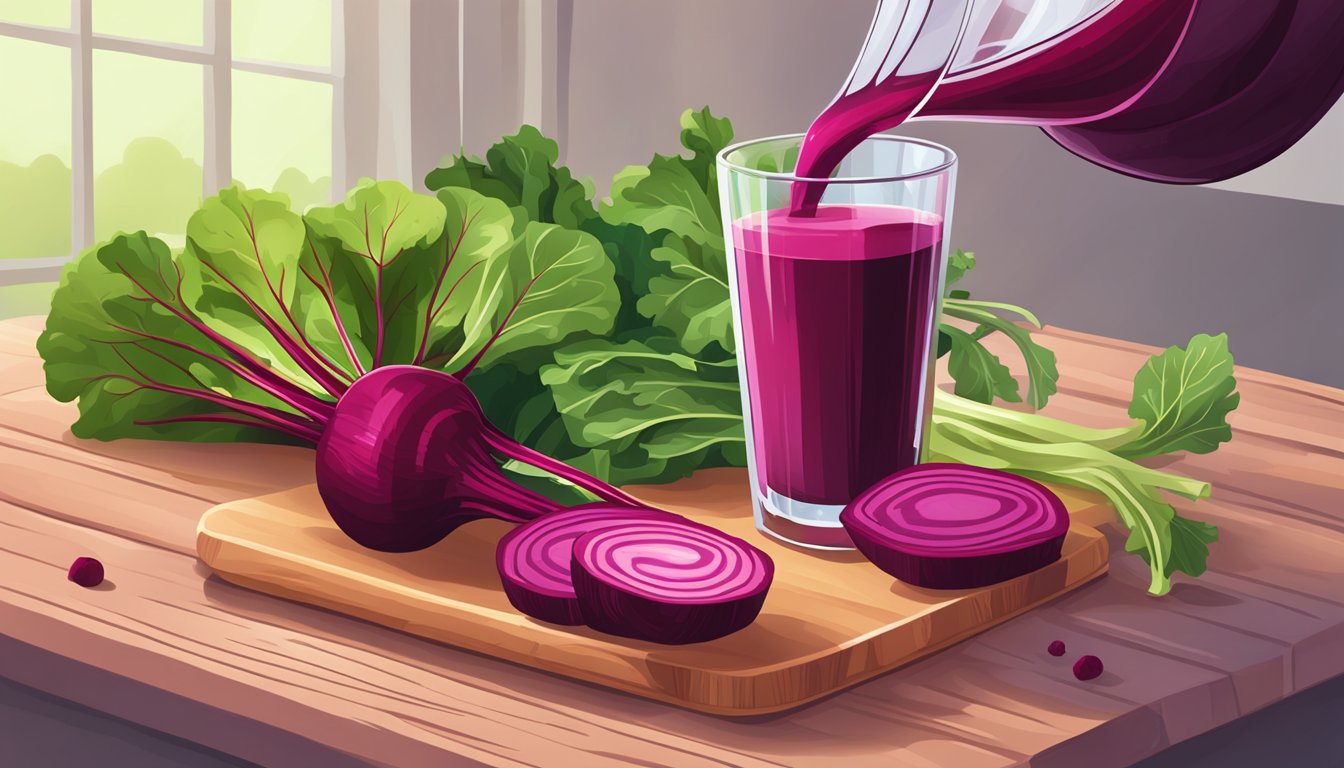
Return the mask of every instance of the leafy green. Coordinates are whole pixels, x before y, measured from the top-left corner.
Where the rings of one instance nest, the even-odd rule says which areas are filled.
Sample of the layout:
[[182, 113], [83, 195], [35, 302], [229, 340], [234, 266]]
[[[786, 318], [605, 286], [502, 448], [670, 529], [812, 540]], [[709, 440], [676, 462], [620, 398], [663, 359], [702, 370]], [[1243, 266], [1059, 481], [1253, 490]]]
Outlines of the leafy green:
[[[622, 409], [604, 407], [615, 402], [610, 391], [595, 399], [605, 406], [594, 411], [574, 410], [562, 417], [555, 403], [569, 393], [604, 384], [600, 373], [634, 379], [641, 371], [688, 388], [691, 400], [665, 397], [658, 407], [665, 417], [679, 404], [728, 418], [709, 420], [717, 424], [736, 420], [734, 438], [741, 442], [740, 405], [733, 376], [730, 397], [700, 403], [694, 400], [701, 369], [735, 374], [733, 333], [714, 164], [717, 153], [732, 140], [731, 124], [704, 109], [683, 114], [680, 139], [688, 154], [654, 158], [649, 166], [625, 168], [612, 187], [611, 200], [599, 206], [591, 199], [591, 185], [575, 180], [569, 169], [557, 165], [558, 147], [528, 125], [489, 148], [484, 161], [458, 154], [427, 176], [425, 184], [434, 189], [468, 188], [503, 202], [521, 217], [590, 234], [598, 240], [612, 265], [620, 305], [609, 336], [614, 344], [641, 351], [605, 362], [596, 372], [580, 376], [572, 366], [591, 353], [586, 342], [562, 350], [546, 373], [556, 380], [552, 387], [527, 370], [516, 370], [510, 382], [500, 384], [511, 398], [479, 391], [490, 421], [518, 440], [605, 479], [620, 482], [665, 482], [685, 475], [699, 465], [746, 461], [741, 447], [695, 447], [699, 432], [684, 446], [672, 439], [678, 429], [692, 426], [680, 418], [641, 427], [617, 439], [585, 440], [576, 419], [591, 418], [588, 434], [613, 426]], [[687, 202], [676, 211], [658, 199], [664, 194], [685, 195]], [[476, 381], [497, 378], [485, 371]], [[550, 412], [546, 414], [545, 397], [552, 397]]]
[[[377, 184], [365, 181], [351, 191], [342, 205], [312, 208], [302, 218], [309, 240], [283, 252], [279, 266], [299, 267], [291, 283], [309, 291], [311, 299], [306, 305], [304, 328], [311, 338], [322, 339], [326, 347], [345, 348], [347, 339], [344, 370], [351, 378], [391, 360], [410, 361], [422, 336], [434, 336], [435, 319], [421, 329], [422, 310], [445, 256], [442, 247], [446, 215], [442, 203], [396, 184]], [[501, 255], [499, 219], [481, 218], [468, 237], [489, 239], [493, 229], [493, 243], [483, 243], [478, 258], [494, 259]], [[334, 309], [328, 304], [319, 287], [333, 297]], [[328, 356], [339, 361], [339, 352], [328, 352]], [[502, 218], [511, 222], [507, 211], [500, 211]]]
[[[1218, 541], [1219, 535], [1217, 527], [1208, 523], [1187, 519], [1174, 512], [1171, 521], [1172, 542], [1170, 556], [1165, 572], [1169, 578], [1176, 570], [1196, 577], [1201, 575], [1206, 571], [1209, 552], [1208, 545]], [[1131, 542], [1127, 542], [1125, 550], [1133, 552], [1135, 548]], [[1147, 561], [1149, 557], [1146, 550], [1139, 550], [1139, 554]]]
[[[506, 260], [498, 262], [500, 268], [488, 274], [485, 284], [471, 305], [471, 317], [464, 325], [467, 341], [447, 365], [452, 369], [468, 352], [479, 354], [486, 343], [492, 345], [482, 362], [483, 366], [507, 356], [519, 368], [535, 367], [550, 357], [550, 351], [561, 341], [572, 336], [601, 335], [610, 331], [619, 297], [613, 281], [614, 270], [599, 243], [588, 234], [554, 225], [531, 222], [523, 227]], [[523, 350], [542, 350], [539, 356], [523, 356]]]
[[[619, 303], [610, 334], [618, 339], [648, 330], [650, 321], [636, 309], [640, 298], [649, 295], [649, 281], [668, 272], [662, 263], [649, 256], [661, 239], [635, 225], [607, 223], [598, 213], [589, 183], [575, 179], [568, 168], [557, 165], [558, 145], [531, 126], [523, 126], [515, 135], [505, 136], [487, 151], [485, 161], [460, 154], [446, 158], [445, 165], [428, 173], [426, 186], [439, 190], [440, 198], [456, 189], [467, 190], [500, 202], [512, 209], [519, 221], [554, 224], [594, 236], [612, 266]], [[491, 422], [514, 438], [546, 454], [570, 460], [585, 452], [569, 441], [549, 393], [535, 371], [512, 369], [511, 379], [502, 390], [486, 382], [477, 389]], [[550, 415], [538, 426], [525, 417], [527, 413], [542, 410], [541, 404], [519, 410], [517, 403], [545, 403]], [[500, 391], [519, 394], [514, 398], [494, 397]], [[489, 376], [487, 371], [473, 379], [473, 385]], [[493, 400], [502, 404], [492, 409]]]
[[556, 165], [559, 153], [558, 144], [530, 125], [523, 125], [517, 134], [504, 137], [487, 151], [485, 161], [463, 155], [451, 156], [447, 165], [432, 170], [424, 180], [430, 191], [453, 187], [471, 189], [483, 195], [503, 201], [518, 213], [520, 221], [555, 223], [568, 228], [576, 228], [597, 215], [591, 201], [592, 188], [583, 181], [573, 178], [568, 168]]
[[730, 352], [734, 350], [732, 319], [728, 288], [727, 262], [722, 253], [691, 240], [668, 233], [662, 245], [652, 250], [650, 257], [669, 266], [670, 274], [661, 274], [650, 277], [647, 293], [639, 298], [637, 307], [640, 313], [653, 319], [654, 323], [675, 333], [685, 351], [697, 354], [713, 343]]
[[1209, 495], [1208, 484], [1138, 465], [1133, 459], [1181, 451], [1207, 453], [1232, 436], [1226, 418], [1238, 402], [1233, 364], [1225, 336], [1196, 335], [1185, 348], [1173, 347], [1149, 359], [1136, 375], [1130, 414], [1139, 420], [1134, 425], [1115, 429], [1094, 429], [1035, 414], [1013, 412], [938, 392], [935, 401], [930, 448], [938, 459], [999, 468], [1047, 482], [1082, 487], [1104, 495], [1131, 533], [1125, 549], [1140, 554], [1151, 567], [1151, 592], [1165, 595], [1177, 570], [1196, 577], [1205, 570], [1209, 544], [1217, 540], [1216, 527], [1180, 516], [1163, 497], [1164, 492], [1195, 500]]
[[[989, 360], [999, 360], [980, 344], [980, 339], [1000, 331], [1016, 345], [1026, 365], [1028, 376], [1027, 403], [1036, 409], [1043, 408], [1057, 389], [1058, 373], [1053, 353], [1032, 338], [1030, 331], [1004, 315], [1015, 316], [1037, 330], [1042, 325], [1030, 311], [1012, 304], [972, 300], [968, 291], [953, 288], [978, 264], [974, 252], [958, 250], [948, 256], [942, 310], [943, 320], [950, 318], [968, 321], [977, 325], [969, 338], [960, 335], [958, 344], [953, 343], [955, 326], [942, 322], [939, 327], [938, 357], [949, 355], [949, 373], [958, 384], [957, 394], [979, 402], [990, 403], [996, 398], [1011, 402], [1021, 401], [1016, 381], [1009, 381], [1000, 374], [990, 379], [997, 386], [984, 386], [984, 372]], [[961, 384], [961, 375], [974, 377], [976, 381]]]
[[649, 277], [648, 290], [638, 300], [637, 310], [657, 326], [673, 332], [685, 351], [698, 354], [717, 343], [717, 350], [732, 353], [734, 346], [724, 241], [714, 158], [733, 138], [731, 123], [704, 110], [687, 110], [681, 117], [681, 142], [691, 155], [655, 156], [647, 166], [629, 166], [617, 174], [612, 184], [610, 199], [600, 207], [602, 218], [613, 225], [635, 225], [660, 240], [649, 256], [667, 267], [661, 274]]
[[[1042, 408], [1057, 390], [1058, 372], [1054, 353], [1034, 340], [1029, 330], [995, 313], [993, 309], [1006, 310], [1017, 314], [1038, 329], [1040, 324], [1030, 313], [1010, 305], [949, 298], [943, 301], [943, 316], [970, 321], [978, 324], [977, 334], [981, 337], [997, 330], [1014, 342], [1021, 353], [1027, 369], [1029, 384], [1026, 401], [1034, 408]], [[1016, 393], [1015, 384], [1011, 390]]]
[[679, 351], [674, 340], [663, 336], [613, 343], [602, 340], [577, 342], [557, 351], [555, 364], [542, 369], [542, 381], [549, 387], [573, 443], [588, 449], [598, 473], [618, 483], [660, 481], [686, 475], [701, 467], [744, 464], [745, 453], [735, 361], [709, 363]]
[[[224, 404], [235, 398], [256, 407], [259, 413], [283, 412], [282, 420], [299, 422], [301, 414], [253, 382], [260, 379], [230, 364], [227, 339], [211, 338], [173, 312], [183, 312], [177, 270], [170, 249], [160, 241], [139, 232], [119, 235], [102, 245], [87, 251], [65, 269], [37, 349], [45, 361], [48, 392], [59, 401], [79, 400], [79, 416], [71, 431], [78, 437], [106, 440], [128, 437], [178, 440], [245, 441], [287, 441], [301, 436], [247, 422], [197, 421], [202, 417], [230, 410]], [[199, 350], [196, 354], [182, 355], [181, 347]]]
[[425, 179], [429, 189], [443, 190], [454, 188], [468, 189], [503, 202], [513, 210], [520, 220], [557, 224], [594, 235], [615, 268], [615, 281], [621, 297], [620, 308], [614, 324], [614, 335], [620, 336], [646, 328], [651, 324], [637, 309], [638, 299], [649, 294], [649, 282], [655, 276], [668, 274], [662, 263], [651, 258], [650, 252], [661, 243], [661, 235], [631, 224], [609, 223], [601, 217], [592, 198], [592, 185], [588, 181], [575, 179], [568, 168], [558, 165], [558, 145], [531, 126], [525, 125], [514, 135], [504, 137], [487, 151], [485, 161], [461, 154], [446, 158], [447, 164], [430, 172]]
[[953, 291], [952, 287], [963, 279], [965, 275], [976, 267], [976, 258], [974, 252], [957, 249], [949, 254], [946, 270], [945, 283], [945, 293], [949, 295]]
[[[121, 234], [85, 253], [65, 270], [38, 347], [46, 362], [48, 391], [60, 401], [79, 400], [80, 418], [73, 428], [77, 435], [105, 439], [140, 437], [185, 440], [279, 439], [315, 442], [336, 398], [370, 368], [393, 364], [426, 364], [463, 375], [497, 365], [532, 376], [564, 342], [609, 333], [620, 303], [611, 265], [601, 244], [584, 232], [518, 219], [506, 205], [467, 189], [443, 190], [438, 198], [415, 194], [396, 182], [365, 181], [342, 204], [294, 213], [283, 196], [234, 186], [205, 201], [187, 224], [186, 247], [178, 254], [145, 233]], [[543, 418], [554, 411], [547, 397], [532, 406]]]
[[954, 394], [976, 401], [988, 403], [997, 398], [1010, 402], [1021, 402], [1018, 392], [1018, 384], [1007, 367], [998, 357], [982, 346], [973, 335], [954, 326], [945, 326], [942, 331], [950, 341], [951, 354], [949, 358], [948, 371], [954, 382]]
[[1138, 458], [1182, 451], [1200, 454], [1210, 452], [1232, 437], [1225, 417], [1240, 403], [1226, 334], [1212, 336], [1201, 334], [1192, 338], [1186, 348], [1172, 346], [1149, 360], [1136, 376], [1128, 415], [1145, 423], [1143, 434], [1117, 450], [1122, 456]]

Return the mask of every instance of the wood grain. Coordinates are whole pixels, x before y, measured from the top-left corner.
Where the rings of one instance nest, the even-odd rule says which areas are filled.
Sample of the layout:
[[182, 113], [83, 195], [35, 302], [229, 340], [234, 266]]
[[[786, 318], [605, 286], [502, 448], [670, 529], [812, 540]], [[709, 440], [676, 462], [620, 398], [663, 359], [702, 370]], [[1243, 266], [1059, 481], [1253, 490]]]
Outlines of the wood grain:
[[[1220, 526], [1207, 574], [1179, 582], [1165, 599], [1146, 598], [1146, 567], [1122, 551], [1123, 535], [1097, 514], [1113, 551], [1109, 576], [912, 665], [786, 714], [727, 720], [620, 694], [240, 588], [207, 576], [192, 556], [195, 518], [211, 504], [288, 488], [287, 474], [310, 472], [311, 457], [258, 446], [189, 446], [133, 441], [94, 444], [68, 435], [75, 407], [53, 402], [43, 392], [40, 362], [32, 350], [40, 319], [0, 326], [0, 444], [42, 454], [40, 473], [0, 461], [0, 585], [0, 675], [110, 713], [266, 765], [487, 765], [814, 766], [1015, 766], [1119, 768], [1246, 714], [1267, 701], [1344, 674], [1344, 452], [1344, 391], [1238, 367], [1242, 404], [1232, 418], [1235, 438], [1212, 455], [1184, 457], [1166, 466], [1216, 483], [1212, 500], [1176, 502], [1182, 513]], [[1098, 426], [1125, 424], [1130, 378], [1153, 348], [1048, 328], [1038, 338], [1058, 353], [1062, 388], [1045, 413]], [[152, 486], [180, 492], [138, 507], [100, 499], [100, 485], [142, 473]], [[64, 567], [77, 554], [95, 554], [107, 564], [115, 589], [85, 592], [64, 581]], [[1083, 685], [1068, 673], [1071, 655], [1100, 654], [1108, 671]], [[1041, 652], [1055, 638], [1067, 641], [1070, 655], [1058, 660]], [[63, 494], [61, 483], [79, 484], [82, 493]]]
[[497, 540], [511, 527], [499, 521], [474, 521], [425, 551], [402, 554], [375, 553], [352, 542], [331, 521], [314, 486], [221, 504], [200, 520], [197, 545], [202, 561], [230, 582], [278, 596], [335, 610], [463, 648], [705, 712], [735, 716], [765, 714], [792, 708], [916, 660], [1101, 576], [1107, 567], [1107, 543], [1098, 531], [1080, 523], [1070, 528], [1060, 560], [1016, 579], [974, 590], [929, 590], [905, 585], [880, 572], [855, 552], [817, 553], [766, 540], [754, 531], [745, 471], [717, 469], [664, 487], [644, 489], [642, 501], [753, 541], [775, 560], [776, 576], [760, 615], [748, 628], [711, 642], [676, 647], [618, 638], [583, 627], [563, 627], [533, 620], [512, 609], [500, 587], [494, 560]]

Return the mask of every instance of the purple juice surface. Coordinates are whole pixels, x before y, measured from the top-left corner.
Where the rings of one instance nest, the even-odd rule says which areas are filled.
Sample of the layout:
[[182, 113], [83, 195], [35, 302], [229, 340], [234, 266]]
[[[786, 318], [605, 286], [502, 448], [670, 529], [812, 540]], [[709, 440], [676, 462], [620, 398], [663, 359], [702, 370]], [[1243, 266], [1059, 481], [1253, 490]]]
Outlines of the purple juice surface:
[[821, 205], [812, 216], [800, 217], [783, 208], [745, 216], [733, 225], [745, 348], [743, 355], [751, 396], [751, 417], [758, 481], [792, 501], [841, 506], [888, 474], [919, 462], [919, 446], [931, 404], [929, 347], [939, 293], [942, 218], [904, 207], [869, 205]]

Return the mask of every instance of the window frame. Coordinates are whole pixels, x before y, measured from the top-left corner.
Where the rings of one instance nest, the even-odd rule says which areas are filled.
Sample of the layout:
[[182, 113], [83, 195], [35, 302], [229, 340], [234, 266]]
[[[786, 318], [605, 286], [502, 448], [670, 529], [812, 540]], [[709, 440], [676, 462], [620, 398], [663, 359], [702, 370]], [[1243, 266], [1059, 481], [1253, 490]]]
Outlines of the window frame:
[[232, 0], [203, 0], [203, 42], [199, 46], [94, 33], [92, 26], [92, 0], [71, 0], [71, 26], [63, 28], [0, 21], [0, 37], [20, 39], [69, 48], [71, 59], [71, 254], [0, 260], [0, 287], [57, 280], [64, 264], [93, 243], [93, 164], [92, 63], [94, 50], [105, 50], [203, 66], [204, 155], [202, 165], [202, 197], [208, 197], [232, 181], [232, 75], [235, 70], [329, 84], [332, 88], [332, 195], [341, 194], [349, 187], [346, 118], [347, 114], [346, 59], [347, 0], [331, 0], [331, 61], [327, 68], [234, 57], [232, 53]]

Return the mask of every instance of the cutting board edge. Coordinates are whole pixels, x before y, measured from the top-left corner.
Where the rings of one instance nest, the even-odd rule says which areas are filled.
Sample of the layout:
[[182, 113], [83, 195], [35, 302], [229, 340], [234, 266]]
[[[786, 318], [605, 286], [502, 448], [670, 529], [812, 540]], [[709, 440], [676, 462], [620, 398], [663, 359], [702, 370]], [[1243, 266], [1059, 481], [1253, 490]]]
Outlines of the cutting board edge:
[[[637, 679], [617, 677], [586, 667], [574, 667], [551, 658], [542, 662], [522, 650], [472, 641], [472, 636], [456, 635], [338, 597], [350, 591], [332, 588], [327, 595], [297, 588], [293, 583], [305, 581], [301, 559], [283, 552], [211, 530], [208, 521], [214, 515], [229, 515], [231, 502], [207, 510], [198, 524], [197, 551], [201, 561], [224, 581], [268, 595], [329, 610], [460, 649], [554, 675], [611, 688], [694, 711], [725, 717], [746, 717], [791, 711], [934, 654], [1098, 579], [1108, 571], [1108, 545], [1104, 535], [1090, 525], [1075, 522], [1072, 531], [1083, 535], [1087, 542], [1069, 556], [1023, 578], [1044, 577], [1049, 571], [1063, 569], [1066, 583], [999, 616], [990, 617], [948, 637], [886, 662], [851, 672], [832, 684], [804, 689], [786, 679], [791, 673], [822, 658], [842, 658], [864, 639], [860, 636], [821, 655], [739, 672], [707, 671], [648, 660], [644, 670], [630, 666]], [[283, 571], [270, 573], [270, 581], [238, 571], [231, 563], [249, 561], [238, 555], [263, 550], [283, 564]], [[679, 691], [655, 684], [655, 666], [665, 680], [669, 676]], [[1068, 572], [1076, 562], [1085, 570], [1068, 581]], [[731, 690], [726, 696], [712, 695], [725, 686]], [[707, 686], [697, 675], [715, 681]]]

